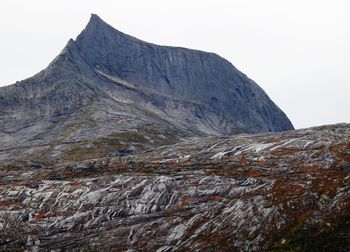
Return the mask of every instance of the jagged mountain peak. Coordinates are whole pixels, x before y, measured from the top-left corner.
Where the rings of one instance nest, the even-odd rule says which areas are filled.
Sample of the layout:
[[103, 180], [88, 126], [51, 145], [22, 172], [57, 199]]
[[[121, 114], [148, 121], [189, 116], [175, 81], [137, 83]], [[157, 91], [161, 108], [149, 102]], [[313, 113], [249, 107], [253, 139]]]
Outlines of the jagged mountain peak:
[[[182, 48], [159, 46], [136, 39], [118, 31], [93, 14], [88, 24], [75, 41], [71, 39], [49, 66], [31, 78], [0, 89], [0, 251], [30, 250], [108, 251], [114, 248], [130, 251], [215, 251], [278, 251], [296, 250], [309, 251], [349, 251], [350, 168], [350, 125], [342, 124], [271, 134], [262, 132], [294, 129], [289, 120], [260, 87], [226, 60], [214, 54]], [[238, 135], [238, 133], [262, 133], [255, 135]]]
[[96, 15], [92, 15], [87, 28], [76, 38], [76, 45], [81, 56], [93, 67], [109, 76], [150, 89], [156, 90], [165, 95], [206, 104], [222, 114], [231, 114], [229, 117], [238, 122], [239, 127], [244, 128], [244, 131], [254, 132], [265, 131], [280, 131], [293, 129], [292, 124], [280, 109], [273, 103], [262, 89], [245, 75], [236, 69], [231, 63], [215, 54], [189, 49], [175, 47], [161, 46], [146, 42], [118, 31], [106, 23]]
[[109, 25], [97, 15], [92, 13], [88, 23], [87, 24], [85, 30], [83, 32], [88, 30], [95, 31], [98, 29], [105, 28], [113, 28]]
[[[182, 48], [157, 45], [140, 40], [116, 30], [93, 13], [88, 24], [75, 40], [71, 39], [60, 53], [48, 67], [33, 77], [11, 86], [0, 89], [0, 127], [4, 130], [0, 135], [0, 146], [12, 150], [0, 156], [0, 160], [6, 158], [29, 153], [32, 145], [40, 146], [43, 150], [59, 148], [57, 156], [62, 155], [73, 146], [84, 145], [121, 132], [146, 132], [150, 135], [158, 135], [170, 141], [185, 137], [198, 136], [205, 134], [224, 135], [240, 132], [251, 133], [273, 131], [286, 131], [294, 128], [284, 113], [274, 104], [260, 87], [226, 60], [212, 53]], [[110, 149], [106, 148], [104, 153], [109, 153]]]
[[138, 39], [122, 32], [115, 28], [110, 25], [97, 15], [95, 14], [91, 14], [91, 16], [84, 30], [78, 35], [76, 40], [78, 44], [79, 44], [81, 40], [87, 39], [93, 41], [99, 41], [100, 43], [107, 39], [111, 36], [115, 38], [116, 37], [122, 37], [125, 39], [142, 41]]
[[97, 14], [93, 13], [91, 13], [90, 20], [88, 21], [92, 22], [90, 21], [96, 22], [103, 21]]

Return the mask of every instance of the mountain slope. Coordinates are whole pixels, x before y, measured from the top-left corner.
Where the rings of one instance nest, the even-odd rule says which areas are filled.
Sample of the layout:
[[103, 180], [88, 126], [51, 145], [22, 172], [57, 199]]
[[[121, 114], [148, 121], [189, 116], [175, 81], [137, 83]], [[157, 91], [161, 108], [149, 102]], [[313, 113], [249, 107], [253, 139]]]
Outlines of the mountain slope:
[[109, 75], [116, 76], [121, 79], [147, 87], [165, 94], [191, 101], [203, 102], [231, 118], [246, 131], [254, 132], [269, 131], [281, 131], [293, 129], [292, 125], [283, 113], [277, 108], [260, 87], [235, 68], [231, 63], [215, 54], [181, 48], [159, 46], [145, 42], [119, 32], [107, 24], [96, 15], [92, 15], [87, 27], [78, 37], [76, 41], [79, 52], [90, 65]]
[[[98, 16], [92, 15], [88, 25], [75, 41], [70, 40], [64, 49], [47, 68], [33, 77], [10, 86], [0, 88], [0, 161], [20, 157], [36, 157], [65, 158], [67, 153], [77, 150], [84, 151], [88, 145], [90, 157], [94, 157], [94, 151], [98, 151], [99, 156], [107, 155], [119, 147], [135, 149], [134, 145], [145, 147], [178, 140], [184, 138], [211, 134], [218, 135], [242, 132], [280, 131], [293, 129], [291, 123], [281, 110], [270, 100], [263, 90], [236, 69], [227, 61], [214, 54], [181, 48], [164, 47], [146, 43], [118, 31], [102, 21]], [[125, 131], [129, 135], [137, 135], [141, 137], [135, 143], [125, 143]], [[107, 143], [111, 137], [113, 143]], [[101, 148], [101, 140], [105, 148]]]

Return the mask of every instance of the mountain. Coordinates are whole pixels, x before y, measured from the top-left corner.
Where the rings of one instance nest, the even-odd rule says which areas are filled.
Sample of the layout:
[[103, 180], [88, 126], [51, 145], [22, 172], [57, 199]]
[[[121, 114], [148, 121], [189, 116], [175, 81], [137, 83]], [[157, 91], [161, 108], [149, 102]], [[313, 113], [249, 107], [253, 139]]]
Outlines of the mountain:
[[154, 45], [119, 32], [93, 14], [86, 28], [75, 40], [71, 40], [48, 67], [31, 78], [0, 89], [0, 251], [288, 251], [350, 251], [350, 124], [341, 124], [295, 130], [285, 114], [274, 104], [260, 87], [224, 59], [214, 54], [188, 49]]
[[267, 133], [255, 135], [234, 135], [227, 137], [210, 136], [156, 148], [136, 155], [75, 162], [58, 163], [40, 168], [32, 165], [23, 167], [9, 166], [0, 168], [0, 250], [7, 251], [225, 251], [350, 251], [350, 124], [341, 124], [279, 133]]
[[76, 40], [70, 40], [62, 51], [47, 68], [30, 78], [9, 86], [0, 88], [0, 161], [19, 159], [67, 159], [72, 160], [117, 155], [162, 144], [175, 142], [181, 139], [211, 135], [225, 135], [237, 133], [254, 133], [292, 130], [293, 126], [283, 112], [273, 103], [262, 89], [245, 75], [236, 69], [231, 63], [215, 54], [175, 47], [160, 46], [145, 42], [125, 34], [108, 25], [96, 15], [92, 15], [88, 24]]

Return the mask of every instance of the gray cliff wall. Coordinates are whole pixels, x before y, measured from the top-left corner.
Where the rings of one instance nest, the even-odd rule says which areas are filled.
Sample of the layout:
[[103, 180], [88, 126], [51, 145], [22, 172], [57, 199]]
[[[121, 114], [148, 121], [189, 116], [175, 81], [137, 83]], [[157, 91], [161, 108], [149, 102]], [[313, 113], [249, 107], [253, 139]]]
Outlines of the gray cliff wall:
[[112, 76], [153, 89], [165, 94], [191, 101], [195, 101], [203, 103], [226, 115], [231, 118], [248, 131], [256, 132], [267, 131], [281, 131], [294, 129], [292, 125], [284, 113], [273, 103], [262, 89], [245, 75], [239, 71], [228, 61], [215, 54], [181, 48], [154, 45], [135, 38], [116, 30], [107, 24], [96, 15], [92, 16], [86, 28], [77, 38], [76, 44], [82, 57], [92, 66]]

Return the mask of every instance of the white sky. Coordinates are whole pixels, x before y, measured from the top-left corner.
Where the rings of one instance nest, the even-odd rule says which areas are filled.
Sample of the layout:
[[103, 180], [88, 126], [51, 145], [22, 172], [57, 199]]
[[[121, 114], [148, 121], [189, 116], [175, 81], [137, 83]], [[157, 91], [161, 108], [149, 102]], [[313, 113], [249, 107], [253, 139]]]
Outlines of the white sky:
[[0, 0], [0, 86], [8, 85], [31, 76], [43, 69], [49, 64], [65, 45], [70, 38], [74, 39], [86, 25], [90, 17], [90, 13], [95, 13], [114, 27], [124, 32], [144, 40], [158, 44], [178, 46], [214, 52], [227, 59], [261, 86], [275, 102], [288, 116], [296, 128], [350, 121], [350, 0], [211, 0], [179, 0], [175, 1], [159, 0], [136, 1], [132, 0], [29, 0]]

